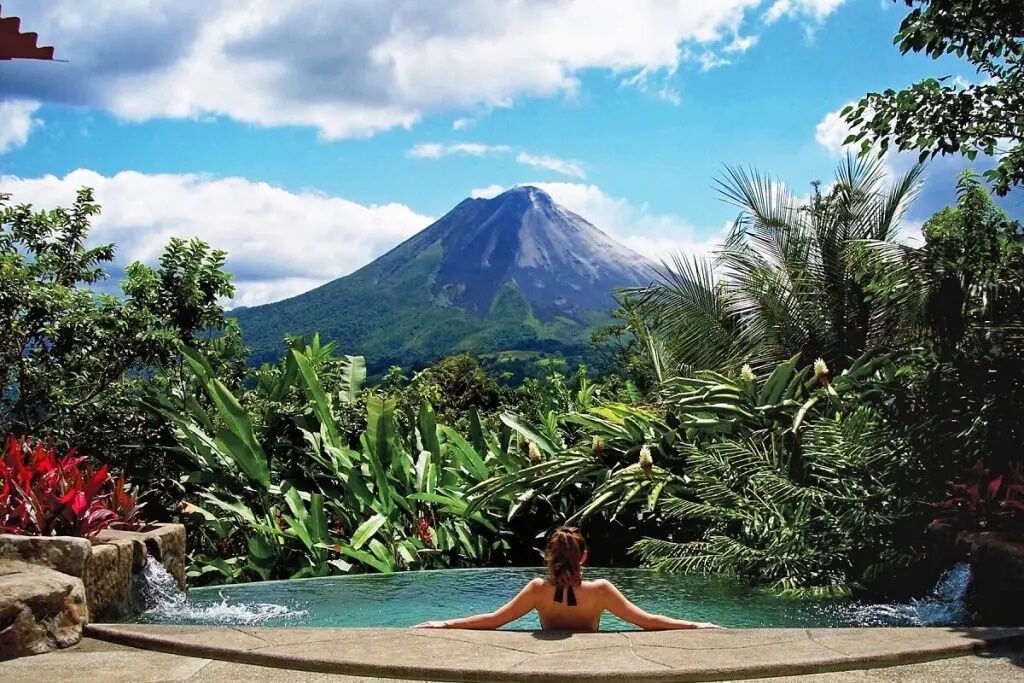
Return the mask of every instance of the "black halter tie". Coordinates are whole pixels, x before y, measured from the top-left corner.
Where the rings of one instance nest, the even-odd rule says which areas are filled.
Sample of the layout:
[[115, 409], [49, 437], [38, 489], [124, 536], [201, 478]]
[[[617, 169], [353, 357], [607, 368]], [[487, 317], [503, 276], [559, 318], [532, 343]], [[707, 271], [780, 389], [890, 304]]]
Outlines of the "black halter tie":
[[[576, 597], [572, 585], [567, 586], [567, 600], [566, 604], [571, 607], [577, 606]], [[557, 583], [554, 595], [554, 602], [561, 603], [563, 600], [563, 586]]]

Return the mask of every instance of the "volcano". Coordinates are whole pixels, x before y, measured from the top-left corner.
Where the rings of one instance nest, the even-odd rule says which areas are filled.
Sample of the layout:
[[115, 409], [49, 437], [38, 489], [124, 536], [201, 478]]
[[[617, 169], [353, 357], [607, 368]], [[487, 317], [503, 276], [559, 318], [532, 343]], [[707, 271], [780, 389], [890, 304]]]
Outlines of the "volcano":
[[578, 215], [555, 203], [547, 193], [534, 186], [517, 186], [491, 199], [469, 198], [461, 202], [439, 220], [359, 270], [300, 295], [274, 303], [233, 311], [257, 362], [281, 355], [286, 332], [308, 336], [318, 330], [322, 338], [338, 341], [342, 353], [365, 355], [371, 370], [379, 371], [395, 363], [407, 368], [420, 366], [444, 355], [465, 351], [481, 354], [510, 351], [578, 354], [591, 331], [609, 322], [617, 289], [648, 285], [653, 278], [653, 263], [621, 244]]

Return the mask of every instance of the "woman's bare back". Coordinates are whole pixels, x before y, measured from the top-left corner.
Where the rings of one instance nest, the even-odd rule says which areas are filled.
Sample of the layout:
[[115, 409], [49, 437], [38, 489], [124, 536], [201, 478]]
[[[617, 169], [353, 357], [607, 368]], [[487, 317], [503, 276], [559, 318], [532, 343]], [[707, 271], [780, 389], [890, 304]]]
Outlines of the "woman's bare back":
[[537, 596], [535, 608], [538, 613], [541, 625], [544, 630], [572, 631], [594, 631], [599, 630], [601, 615], [606, 608], [604, 597], [598, 581], [584, 581], [573, 588], [576, 605], [570, 607], [567, 591], [562, 591], [561, 601], [556, 601], [557, 587], [546, 579], [536, 579], [532, 583]]
[[561, 596], [557, 596], [558, 588], [547, 579], [538, 578], [529, 582], [514, 598], [494, 612], [449, 620], [425, 622], [418, 627], [438, 628], [494, 629], [521, 617], [532, 610], [537, 610], [543, 630], [576, 631], [595, 631], [599, 629], [601, 614], [606, 610], [623, 620], [646, 630], [707, 628], [719, 628], [708, 622], [693, 622], [647, 613], [626, 599], [614, 585], [605, 580], [583, 581], [573, 587], [571, 600], [568, 590], [563, 590]]

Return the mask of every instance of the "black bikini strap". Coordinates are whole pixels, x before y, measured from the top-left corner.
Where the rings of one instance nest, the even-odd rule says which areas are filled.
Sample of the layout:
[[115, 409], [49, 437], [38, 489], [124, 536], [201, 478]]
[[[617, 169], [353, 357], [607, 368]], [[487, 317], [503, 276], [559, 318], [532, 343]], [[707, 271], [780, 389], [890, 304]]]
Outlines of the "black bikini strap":
[[[573, 588], [570, 584], [567, 588], [567, 605], [571, 607], [577, 606], [577, 601]], [[561, 584], [557, 584], [555, 593], [554, 594], [554, 602], [561, 603], [563, 600], [563, 588]]]

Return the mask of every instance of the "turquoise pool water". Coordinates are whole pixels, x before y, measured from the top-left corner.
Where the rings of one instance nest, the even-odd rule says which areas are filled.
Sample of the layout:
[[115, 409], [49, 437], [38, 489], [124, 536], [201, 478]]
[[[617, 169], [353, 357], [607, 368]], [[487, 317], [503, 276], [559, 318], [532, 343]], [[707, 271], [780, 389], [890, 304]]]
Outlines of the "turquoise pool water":
[[[407, 627], [426, 620], [442, 619], [493, 610], [511, 597], [529, 580], [542, 574], [541, 569], [513, 568], [408, 572], [389, 575], [361, 575], [192, 589], [185, 595], [176, 590], [161, 569], [148, 572], [147, 601], [150, 606], [137, 620], [146, 623], [372, 627]], [[779, 627], [953, 625], [965, 623], [966, 615], [962, 601], [970, 575], [965, 564], [949, 571], [931, 595], [907, 603], [891, 604], [787, 599], [722, 578], [658, 574], [643, 570], [609, 569], [587, 569], [586, 578], [608, 578], [643, 609], [692, 620], [711, 621], [730, 627]], [[540, 627], [535, 614], [530, 614], [505, 628], [532, 629]], [[622, 629], [631, 627], [606, 612], [601, 629]]]

